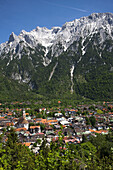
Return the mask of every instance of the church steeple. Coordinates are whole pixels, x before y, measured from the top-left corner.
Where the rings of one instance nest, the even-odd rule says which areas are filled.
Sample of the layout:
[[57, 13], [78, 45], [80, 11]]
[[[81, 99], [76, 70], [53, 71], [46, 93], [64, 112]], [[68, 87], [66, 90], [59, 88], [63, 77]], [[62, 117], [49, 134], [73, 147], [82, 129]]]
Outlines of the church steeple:
[[24, 110], [23, 108], [23, 118], [26, 118], [25, 108]]
[[20, 128], [25, 127], [28, 131], [29, 126], [29, 122], [26, 120], [26, 116], [25, 109], [22, 110], [23, 114], [22, 117], [20, 117], [16, 125], [16, 127]]

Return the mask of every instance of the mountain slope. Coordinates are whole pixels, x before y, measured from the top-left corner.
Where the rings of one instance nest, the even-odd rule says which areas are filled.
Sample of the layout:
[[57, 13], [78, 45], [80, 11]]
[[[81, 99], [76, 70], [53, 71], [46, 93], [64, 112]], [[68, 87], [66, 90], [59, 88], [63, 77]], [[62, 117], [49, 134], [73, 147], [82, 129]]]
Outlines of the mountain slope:
[[87, 17], [83, 17], [79, 19], [75, 19], [74, 21], [65, 23], [62, 27], [54, 27], [50, 30], [44, 27], [42, 28], [38, 27], [30, 32], [22, 31], [18, 37], [13, 33], [9, 36], [9, 41], [0, 45], [0, 68], [6, 77], [16, 80], [20, 83], [24, 83], [28, 85], [30, 89], [31, 89], [40, 94], [51, 96], [59, 97], [60, 96], [74, 94], [74, 95], [79, 94], [82, 96], [93, 99], [111, 99], [113, 95], [113, 86], [112, 88], [113, 80], [113, 14], [109, 13], [94, 13]]
[[2, 74], [0, 72], [0, 102], [9, 101], [17, 101], [32, 100], [42, 99], [44, 97], [40, 95], [37, 95], [34, 93], [28, 90], [28, 89], [27, 85], [23, 84], [19, 84], [17, 81], [13, 80], [12, 80], [8, 78]]

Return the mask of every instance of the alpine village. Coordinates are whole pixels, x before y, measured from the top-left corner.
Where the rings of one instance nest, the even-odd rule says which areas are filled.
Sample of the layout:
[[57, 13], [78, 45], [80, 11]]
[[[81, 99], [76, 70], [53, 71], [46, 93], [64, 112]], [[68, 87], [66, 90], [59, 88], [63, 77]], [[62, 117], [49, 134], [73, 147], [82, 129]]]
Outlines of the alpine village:
[[54, 27], [50, 29], [43, 27], [38, 27], [30, 32], [22, 31], [18, 36], [13, 33], [11, 33], [7, 42], [0, 44], [0, 170], [86, 170], [113, 170], [113, 13], [94, 13], [89, 16], [80, 18], [70, 22], [65, 23], [62, 27]]

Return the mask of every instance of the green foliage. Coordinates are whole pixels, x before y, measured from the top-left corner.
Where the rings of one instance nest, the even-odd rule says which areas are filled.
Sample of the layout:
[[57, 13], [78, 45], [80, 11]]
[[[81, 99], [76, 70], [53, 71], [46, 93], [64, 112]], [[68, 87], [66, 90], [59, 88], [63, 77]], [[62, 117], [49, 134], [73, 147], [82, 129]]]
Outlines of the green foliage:
[[103, 111], [99, 109], [97, 111], [98, 114], [103, 114]]
[[[51, 142], [49, 147], [47, 144], [46, 138], [45, 140], [44, 138], [40, 148], [39, 153], [35, 155], [32, 151], [31, 151], [24, 145], [20, 144], [14, 130], [12, 129], [11, 128], [8, 138], [7, 142], [3, 144], [1, 142], [0, 145], [0, 169], [3, 170], [10, 170], [14, 169], [21, 170], [40, 170], [44, 169], [51, 170], [53, 169], [58, 170], [68, 170], [72, 169], [73, 170], [82, 169], [95, 170], [93, 169], [101, 170], [106, 169], [108, 170], [113, 169], [113, 134], [112, 130], [108, 135], [99, 135], [96, 137], [91, 136], [90, 141], [83, 141], [85, 142], [78, 145], [70, 144], [65, 144], [63, 141], [63, 137], [62, 132], [59, 132], [59, 140], [56, 142]], [[37, 141], [34, 145], [34, 148], [38, 142], [40, 142], [41, 141]]]
[[37, 139], [36, 143], [40, 145], [41, 143], [41, 139]]
[[42, 96], [39, 95], [30, 91], [28, 91], [28, 86], [24, 84], [20, 83], [20, 85], [17, 81], [11, 80], [13, 79], [8, 78], [2, 74], [0, 72], [0, 93], [1, 99], [0, 97], [0, 102], [7, 101], [16, 101], [31, 100], [33, 99], [34, 100], [39, 98], [39, 100]]
[[95, 126], [96, 122], [96, 120], [95, 116], [91, 116], [89, 119], [91, 123], [92, 126]]
[[21, 170], [20, 169], [30, 170], [35, 169], [35, 165], [34, 161], [35, 155], [31, 152], [30, 151], [27, 147], [22, 145], [19, 142], [18, 144], [18, 139], [16, 134], [14, 130], [12, 129], [11, 128], [10, 133], [8, 136], [8, 139], [5, 145], [0, 144], [0, 147], [3, 147], [1, 148], [0, 149], [0, 168], [6, 170], [17, 169]]
[[42, 124], [38, 123], [35, 125], [39, 125], [41, 129], [42, 132], [45, 128], [46, 126], [46, 125], [42, 123], [40, 123]]
[[86, 123], [86, 125], [90, 125], [90, 121], [88, 117], [85, 117]]

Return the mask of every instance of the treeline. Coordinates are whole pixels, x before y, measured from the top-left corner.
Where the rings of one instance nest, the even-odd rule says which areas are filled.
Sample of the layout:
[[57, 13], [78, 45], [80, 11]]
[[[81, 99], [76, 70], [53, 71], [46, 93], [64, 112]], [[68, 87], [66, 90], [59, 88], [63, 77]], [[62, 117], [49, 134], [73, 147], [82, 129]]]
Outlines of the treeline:
[[97, 137], [91, 137], [87, 142], [87, 138], [83, 135], [83, 141], [82, 143], [77, 145], [71, 144], [64, 144], [63, 140], [63, 136], [61, 132], [59, 132], [59, 136], [60, 136], [57, 142], [51, 142], [49, 147], [47, 144], [46, 139], [43, 139], [43, 141], [40, 147], [39, 153], [35, 154], [24, 145], [20, 144], [19, 142], [16, 134], [12, 128], [9, 132], [7, 137], [8, 137], [6, 142], [3, 142], [3, 135], [0, 136], [0, 170], [53, 170], [51, 169], [60, 170], [71, 170], [69, 169], [75, 170], [80, 169], [95, 170], [93, 169], [100, 170], [108, 170], [113, 169], [113, 134], [112, 130], [108, 135], [97, 135]]

